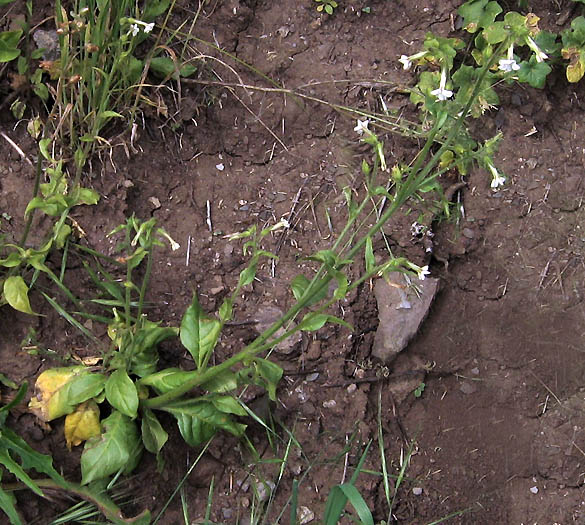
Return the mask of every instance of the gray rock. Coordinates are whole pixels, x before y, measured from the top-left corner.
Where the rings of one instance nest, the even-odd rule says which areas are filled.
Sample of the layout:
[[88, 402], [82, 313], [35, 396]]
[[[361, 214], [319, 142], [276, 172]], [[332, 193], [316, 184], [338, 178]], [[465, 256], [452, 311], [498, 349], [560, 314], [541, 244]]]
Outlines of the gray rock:
[[439, 286], [439, 280], [434, 278], [428, 278], [422, 281], [418, 280], [414, 283], [421, 292], [418, 296], [411, 287], [408, 287], [404, 275], [399, 272], [391, 272], [387, 277], [391, 284], [387, 283], [385, 279], [378, 279], [375, 285], [374, 291], [378, 306], [379, 318], [380, 323], [375, 336], [372, 355], [387, 364], [391, 363], [400, 352], [406, 347], [408, 343], [417, 332], [428, 312]]

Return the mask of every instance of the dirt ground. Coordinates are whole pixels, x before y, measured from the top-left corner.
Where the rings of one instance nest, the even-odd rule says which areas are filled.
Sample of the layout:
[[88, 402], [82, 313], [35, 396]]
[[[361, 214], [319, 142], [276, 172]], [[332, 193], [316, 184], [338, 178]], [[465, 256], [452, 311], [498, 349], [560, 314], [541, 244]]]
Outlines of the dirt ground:
[[[330, 327], [302, 340], [289, 355], [275, 355], [285, 371], [273, 417], [293, 432], [303, 449], [295, 449], [275, 493], [267, 522], [274, 522], [290, 497], [293, 479], [300, 480], [299, 503], [320, 519], [330, 487], [349, 478], [368, 440], [374, 439], [365, 467], [372, 471], [381, 471], [377, 440], [378, 399], [381, 403], [386, 459], [394, 475], [410, 442], [415, 443], [406, 482], [398, 492], [394, 513], [397, 524], [426, 524], [463, 509], [469, 512], [446, 521], [455, 524], [585, 524], [585, 396], [583, 347], [585, 233], [582, 229], [585, 162], [583, 84], [567, 85], [561, 70], [550, 76], [544, 91], [517, 85], [499, 85], [500, 108], [485, 115], [476, 129], [477, 138], [486, 139], [501, 130], [504, 136], [496, 161], [509, 180], [499, 192], [492, 191], [488, 174], [477, 168], [470, 174], [459, 197], [466, 213], [457, 221], [433, 223], [434, 257], [410, 233], [411, 216], [400, 216], [385, 228], [394, 253], [428, 265], [442, 287], [420, 332], [385, 375], [369, 357], [378, 319], [373, 291], [366, 285], [342, 304], [339, 313], [356, 331]], [[265, 246], [281, 256], [273, 271], [267, 263], [237, 306], [237, 320], [251, 319], [263, 305], [287, 306], [292, 301], [287, 283], [299, 272], [299, 257], [328, 247], [331, 239], [325, 211], [330, 214], [332, 233], [339, 232], [345, 216], [340, 189], [349, 182], [359, 189], [359, 164], [365, 149], [357, 144], [353, 120], [323, 104], [296, 101], [275, 93], [183, 84], [179, 107], [169, 97], [169, 120], [149, 117], [131, 158], [117, 145], [111, 160], [96, 161], [86, 181], [103, 195], [98, 206], [79, 209], [73, 215], [87, 235], [83, 243], [110, 254], [113, 244], [105, 235], [132, 213], [142, 218], [154, 217], [183, 246], [177, 253], [159, 250], [151, 281], [149, 319], [177, 324], [195, 289], [208, 312], [219, 306], [246, 264], [238, 244], [228, 242], [223, 235], [287, 217], [295, 225], [286, 235], [269, 238]], [[413, 115], [407, 96], [380, 82], [411, 85], [413, 74], [402, 70], [397, 57], [418, 51], [426, 32], [465, 37], [452, 29], [458, 3], [401, 0], [341, 1], [333, 16], [319, 16], [312, 1], [219, 0], [206, 3], [195, 32], [281, 84], [333, 103], [379, 111], [382, 98], [388, 107]], [[219, 434], [185, 482], [191, 518], [203, 519], [211, 478], [215, 484], [212, 522], [246, 523], [250, 516], [254, 483], [262, 477], [276, 482], [279, 467], [267, 462], [254, 468], [250, 454], [235, 438]], [[35, 318], [1, 308], [0, 371], [15, 381], [33, 383], [40, 370], [59, 363], [64, 354], [93, 355], [88, 343], [33, 293], [33, 307], [45, 315]], [[156, 516], [199, 452], [184, 446], [176, 429], [163, 451], [167, 467], [159, 475], [154, 458], [146, 455], [127, 487], [134, 503], [125, 508], [128, 515], [149, 507]], [[0, 147], [0, 211], [13, 217], [1, 227], [8, 237], [23, 230], [22, 214], [32, 191], [32, 172], [11, 147]], [[45, 430], [23, 409], [11, 421], [37, 450], [53, 453], [56, 466], [77, 479], [79, 451], [67, 452], [60, 422]], [[200, 77], [270, 87], [269, 83], [203, 44], [198, 50], [207, 57]], [[357, 485], [379, 522], [388, 516], [381, 477], [362, 473]], [[389, 163], [408, 162], [417, 151], [417, 142], [387, 133], [384, 137]], [[232, 328], [222, 336], [217, 358], [222, 359], [256, 336], [252, 328], [246, 325]], [[249, 437], [266, 460], [284, 454], [287, 434], [271, 448], [264, 429], [250, 421]], [[570, 2], [534, 1], [529, 7], [552, 28]], [[30, 523], [47, 523], [47, 502], [22, 495], [22, 510]], [[33, 155], [33, 143], [7, 113], [1, 117], [0, 128]], [[171, 342], [160, 346], [164, 365], [187, 366], [186, 356]], [[91, 285], [75, 260], [67, 275], [78, 296]], [[159, 523], [183, 523], [179, 497], [172, 501]], [[37, 357], [22, 350], [31, 326], [40, 345], [50, 350]], [[184, 0], [176, 10], [177, 19], [190, 16], [197, 6]], [[62, 511], [70, 504], [55, 496], [50, 512]], [[252, 407], [262, 411], [264, 399], [248, 399]], [[412, 392], [423, 380], [426, 388], [419, 399]], [[206, 221], [209, 201], [212, 232]]]

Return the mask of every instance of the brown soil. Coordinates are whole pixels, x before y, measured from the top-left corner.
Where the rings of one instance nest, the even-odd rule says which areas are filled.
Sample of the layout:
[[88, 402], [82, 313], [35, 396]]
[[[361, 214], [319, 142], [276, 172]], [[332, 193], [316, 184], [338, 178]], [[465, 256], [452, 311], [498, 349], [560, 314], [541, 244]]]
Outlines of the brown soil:
[[[381, 471], [377, 440], [377, 410], [381, 399], [386, 461], [393, 475], [410, 442], [415, 442], [406, 481], [398, 491], [394, 513], [397, 523], [424, 524], [462, 510], [469, 510], [448, 523], [585, 523], [584, 481], [585, 429], [582, 340], [585, 235], [582, 230], [584, 149], [583, 84], [567, 86], [560, 71], [541, 92], [517, 85], [500, 86], [501, 108], [483, 117], [477, 137], [486, 139], [500, 129], [505, 135], [496, 160], [509, 179], [502, 191], [492, 192], [486, 172], [473, 170], [460, 197], [466, 213], [460, 221], [433, 224], [436, 259], [426, 260], [424, 247], [410, 235], [411, 216], [398, 217], [385, 229], [395, 253], [429, 265], [433, 275], [441, 278], [441, 289], [419, 334], [388, 371], [368, 360], [378, 317], [373, 293], [367, 285], [345, 301], [338, 311], [356, 330], [328, 328], [302, 340], [293, 353], [275, 357], [285, 370], [274, 415], [280, 437], [271, 449], [265, 431], [251, 421], [248, 435], [264, 459], [283, 456], [288, 437], [282, 427], [292, 430], [303, 451], [293, 448], [270, 511], [271, 523], [286, 506], [294, 478], [300, 481], [298, 501], [320, 518], [331, 486], [350, 478], [367, 441], [374, 440], [364, 467]], [[299, 272], [299, 257], [329, 247], [328, 209], [336, 233], [345, 221], [340, 188], [350, 182], [359, 189], [359, 164], [365, 149], [355, 144], [354, 122], [324, 104], [301, 102], [275, 94], [187, 84], [182, 86], [180, 111], [167, 126], [148, 118], [134, 154], [127, 158], [122, 147], [115, 147], [112, 162], [96, 163], [87, 182], [103, 195], [99, 205], [74, 212], [90, 247], [110, 254], [113, 247], [106, 234], [133, 212], [142, 218], [154, 217], [183, 246], [177, 253], [159, 250], [151, 282], [149, 318], [176, 325], [196, 290], [208, 312], [217, 308], [245, 265], [238, 245], [227, 241], [222, 235], [287, 217], [294, 210], [294, 228], [284, 237], [269, 238], [265, 247], [280, 254], [273, 278], [269, 264], [260, 267], [257, 281], [243, 294], [235, 317], [249, 320], [262, 305], [289, 305], [289, 280]], [[304, 92], [334, 103], [377, 111], [382, 96], [389, 107], [411, 111], [407, 98], [378, 81], [408, 85], [414, 78], [399, 67], [398, 56], [418, 50], [426, 31], [449, 35], [458, 2], [342, 1], [332, 17], [317, 15], [313, 1], [218, 0], [205, 7], [195, 30], [199, 37], [213, 42], [288, 88], [311, 84]], [[278, 479], [278, 464], [256, 465], [248, 450], [234, 438], [219, 434], [187, 480], [186, 493], [192, 519], [203, 518], [211, 479], [216, 482], [211, 521], [233, 523], [250, 515], [255, 479]], [[32, 317], [1, 308], [0, 371], [15, 381], [33, 383], [40, 370], [60, 363], [64, 354], [92, 355], [92, 347], [33, 293], [33, 307], [46, 316]], [[164, 450], [166, 468], [158, 474], [154, 458], [146, 455], [128, 488], [135, 503], [125, 509], [130, 514], [149, 507], [156, 516], [199, 452], [186, 447], [175, 430]], [[6, 143], [0, 149], [0, 210], [13, 218], [1, 228], [9, 237], [22, 231], [22, 215], [32, 190], [32, 171]], [[53, 455], [56, 465], [73, 479], [78, 477], [78, 455], [65, 449], [61, 422], [46, 430], [22, 410], [11, 421], [35, 448]], [[357, 485], [379, 522], [388, 512], [380, 476], [361, 474]], [[391, 163], [411, 160], [418, 144], [389, 134], [384, 138]], [[233, 327], [221, 338], [218, 360], [255, 336], [250, 326]], [[226, 57], [201, 44], [208, 57], [205, 67], [227, 83], [238, 81], [232, 70], [218, 62]], [[46, 502], [22, 495], [22, 511], [30, 523], [47, 523]], [[31, 140], [6, 115], [1, 126], [28, 154], [35, 154]], [[67, 277], [77, 296], [92, 292], [80, 266], [73, 262]], [[164, 364], [184, 367], [188, 360], [175, 343], [161, 345]], [[558, 18], [556, 3], [540, 1], [531, 8], [551, 26]], [[39, 357], [29, 355], [20, 344], [32, 328], [46, 352]], [[179, 497], [174, 498], [159, 523], [183, 523]], [[237, 66], [239, 78], [246, 84], [271, 87], [254, 73]], [[66, 509], [70, 503], [55, 498], [50, 513]], [[213, 235], [206, 224], [207, 201], [211, 208]], [[427, 387], [419, 399], [412, 392], [423, 380]], [[261, 411], [264, 399], [249, 399], [251, 406]], [[191, 238], [190, 263], [186, 265], [186, 246]]]

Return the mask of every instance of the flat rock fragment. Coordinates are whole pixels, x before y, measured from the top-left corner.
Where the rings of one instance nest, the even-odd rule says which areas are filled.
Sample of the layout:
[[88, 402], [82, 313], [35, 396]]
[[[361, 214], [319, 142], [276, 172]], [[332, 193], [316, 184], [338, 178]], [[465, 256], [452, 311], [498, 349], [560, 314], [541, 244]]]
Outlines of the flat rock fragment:
[[397, 272], [393, 272], [387, 275], [388, 282], [384, 279], [378, 279], [375, 284], [374, 291], [377, 302], [379, 315], [379, 325], [376, 332], [373, 346], [372, 355], [387, 364], [391, 363], [418, 331], [421, 324], [425, 318], [438, 289], [439, 280], [434, 278], [428, 278], [422, 281], [418, 280], [414, 284], [417, 290], [412, 286], [408, 286], [404, 274]]

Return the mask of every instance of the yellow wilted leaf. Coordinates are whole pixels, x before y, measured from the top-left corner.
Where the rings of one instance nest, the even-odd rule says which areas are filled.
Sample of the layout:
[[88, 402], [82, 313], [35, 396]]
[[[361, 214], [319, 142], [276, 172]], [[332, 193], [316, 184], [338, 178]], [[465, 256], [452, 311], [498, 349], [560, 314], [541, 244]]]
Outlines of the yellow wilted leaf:
[[50, 421], [64, 415], [72, 413], [78, 404], [98, 395], [103, 389], [105, 382], [105, 376], [90, 372], [89, 368], [82, 366], [50, 369], [40, 374], [35, 384], [35, 394], [29, 404], [29, 409], [43, 421]]
[[100, 435], [101, 431], [99, 416], [100, 414], [98, 406], [92, 399], [79, 405], [74, 412], [66, 416], [64, 430], [67, 446], [70, 451], [72, 446], [76, 446], [80, 444], [84, 441], [92, 437]]

